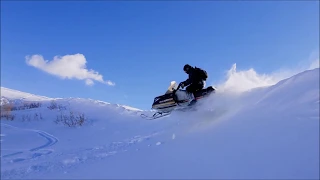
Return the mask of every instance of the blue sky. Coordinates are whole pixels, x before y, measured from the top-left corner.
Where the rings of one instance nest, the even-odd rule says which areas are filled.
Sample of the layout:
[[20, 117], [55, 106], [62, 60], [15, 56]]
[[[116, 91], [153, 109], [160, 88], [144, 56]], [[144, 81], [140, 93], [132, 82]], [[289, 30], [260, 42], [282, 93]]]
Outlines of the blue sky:
[[[164, 93], [172, 80], [180, 82], [187, 78], [182, 69], [185, 63], [204, 68], [210, 74], [207, 83], [214, 84], [224, 78], [224, 73], [236, 62], [239, 69], [253, 68], [260, 73], [268, 73], [284, 67], [292, 67], [308, 57], [311, 52], [319, 48], [319, 2], [313, 1], [283, 1], [279, 2], [273, 1], [203, 1], [199, 2], [191, 1], [155, 1], [151, 2], [141, 1], [130, 2], [126, 1], [117, 2], [111, 1], [73, 1], [67, 2], [59, 1], [1, 2], [1, 86], [50, 97], [77, 97], [97, 99], [113, 103], [124, 104], [144, 109], [150, 109], [154, 97]], [[73, 64], [66, 65], [72, 57], [54, 65], [50, 66], [40, 58], [35, 58], [28, 64], [25, 56], [39, 55], [43, 56], [44, 60], [52, 61], [55, 56], [75, 55], [79, 53], [85, 56], [74, 59]], [[87, 70], [93, 70], [103, 76], [103, 81], [109, 80], [115, 83], [113, 87], [99, 80], [100, 76], [89, 73], [77, 66], [85, 61]], [[85, 79], [63, 79], [64, 76], [77, 77], [94, 76], [88, 86]]]

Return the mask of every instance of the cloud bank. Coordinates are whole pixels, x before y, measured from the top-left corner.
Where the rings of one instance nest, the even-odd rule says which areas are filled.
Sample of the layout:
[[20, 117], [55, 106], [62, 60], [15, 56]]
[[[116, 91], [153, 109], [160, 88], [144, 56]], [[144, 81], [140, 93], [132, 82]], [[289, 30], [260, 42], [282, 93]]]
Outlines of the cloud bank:
[[59, 56], [55, 56], [52, 61], [45, 60], [42, 55], [38, 55], [26, 56], [26, 63], [29, 65], [48, 73], [59, 77], [63, 79], [73, 79], [84, 80], [86, 84], [87, 85], [91, 86], [95, 83], [93, 82], [95, 81], [112, 86], [116, 85], [115, 84], [115, 83], [109, 80], [105, 81], [102, 75], [101, 75], [97, 72], [93, 70], [88, 70], [86, 67], [86, 63], [87, 63], [86, 59], [83, 54], [76, 54], [72, 55], [66, 55], [61, 57]]

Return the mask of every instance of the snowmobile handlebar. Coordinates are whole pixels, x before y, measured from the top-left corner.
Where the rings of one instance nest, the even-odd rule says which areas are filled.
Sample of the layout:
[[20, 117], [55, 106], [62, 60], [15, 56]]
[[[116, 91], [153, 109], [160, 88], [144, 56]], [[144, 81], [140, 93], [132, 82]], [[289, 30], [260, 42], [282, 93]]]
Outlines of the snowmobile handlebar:
[[174, 88], [174, 93], [178, 90], [179, 90], [181, 86], [181, 82], [175, 90]]
[[180, 89], [181, 85], [181, 82], [176, 89], [176, 90]]

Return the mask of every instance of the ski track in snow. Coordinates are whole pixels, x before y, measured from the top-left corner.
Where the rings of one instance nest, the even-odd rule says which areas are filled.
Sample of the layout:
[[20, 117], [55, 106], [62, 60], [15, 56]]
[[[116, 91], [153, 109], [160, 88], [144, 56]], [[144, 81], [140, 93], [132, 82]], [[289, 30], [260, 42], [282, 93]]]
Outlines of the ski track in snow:
[[[44, 175], [49, 172], [55, 172], [66, 173], [70, 170], [74, 169], [79, 165], [83, 163], [92, 163], [98, 160], [104, 159], [114, 155], [126, 152], [130, 150], [139, 151], [141, 148], [134, 148], [135, 145], [142, 142], [150, 140], [151, 138], [160, 134], [159, 132], [154, 132], [154, 133], [147, 135], [142, 136], [138, 135], [128, 139], [122, 141], [112, 142], [106, 145], [91, 147], [93, 148], [85, 148], [73, 150], [66, 151], [59, 153], [52, 154], [47, 157], [45, 161], [39, 161], [30, 165], [22, 167], [4, 171], [1, 172], [1, 178], [25, 178], [36, 173]], [[53, 141], [47, 141], [49, 142], [42, 146], [31, 149], [28, 151], [37, 150], [51, 146]], [[13, 156], [24, 152], [16, 152], [9, 155]], [[46, 140], [51, 138], [43, 134], [41, 135], [46, 136]], [[19, 159], [15, 159], [14, 162], [20, 162]], [[145, 146], [150, 149], [150, 144]], [[159, 142], [155, 144], [159, 146]], [[34, 155], [36, 158], [37, 156], [35, 153]], [[8, 157], [8, 155], [5, 156]]]
[[30, 160], [40, 156], [51, 154], [54, 151], [49, 149], [44, 149], [52, 146], [58, 142], [58, 139], [54, 136], [47, 133], [43, 131], [32, 129], [26, 129], [13, 126], [3, 123], [1, 123], [2, 126], [6, 126], [15, 129], [25, 131], [31, 131], [36, 133], [47, 140], [47, 142], [43, 145], [36, 147], [30, 149], [25, 151], [20, 151], [8, 154], [2, 155], [1, 158], [2, 159], [6, 158], [11, 157], [25, 153], [30, 153], [31, 151], [31, 157], [23, 158], [19, 158], [13, 159], [10, 161], [15, 162], [20, 162], [26, 160]]

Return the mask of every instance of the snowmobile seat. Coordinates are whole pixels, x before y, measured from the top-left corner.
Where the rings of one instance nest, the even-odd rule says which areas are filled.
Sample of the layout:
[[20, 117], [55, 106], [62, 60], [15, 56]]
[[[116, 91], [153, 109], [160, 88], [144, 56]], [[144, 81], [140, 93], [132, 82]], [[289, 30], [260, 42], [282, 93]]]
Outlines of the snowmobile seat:
[[201, 97], [206, 96], [210, 94], [216, 90], [211, 86], [210, 86], [204, 89], [199, 90], [195, 92], [195, 96], [198, 100], [198, 98], [203, 98]]

